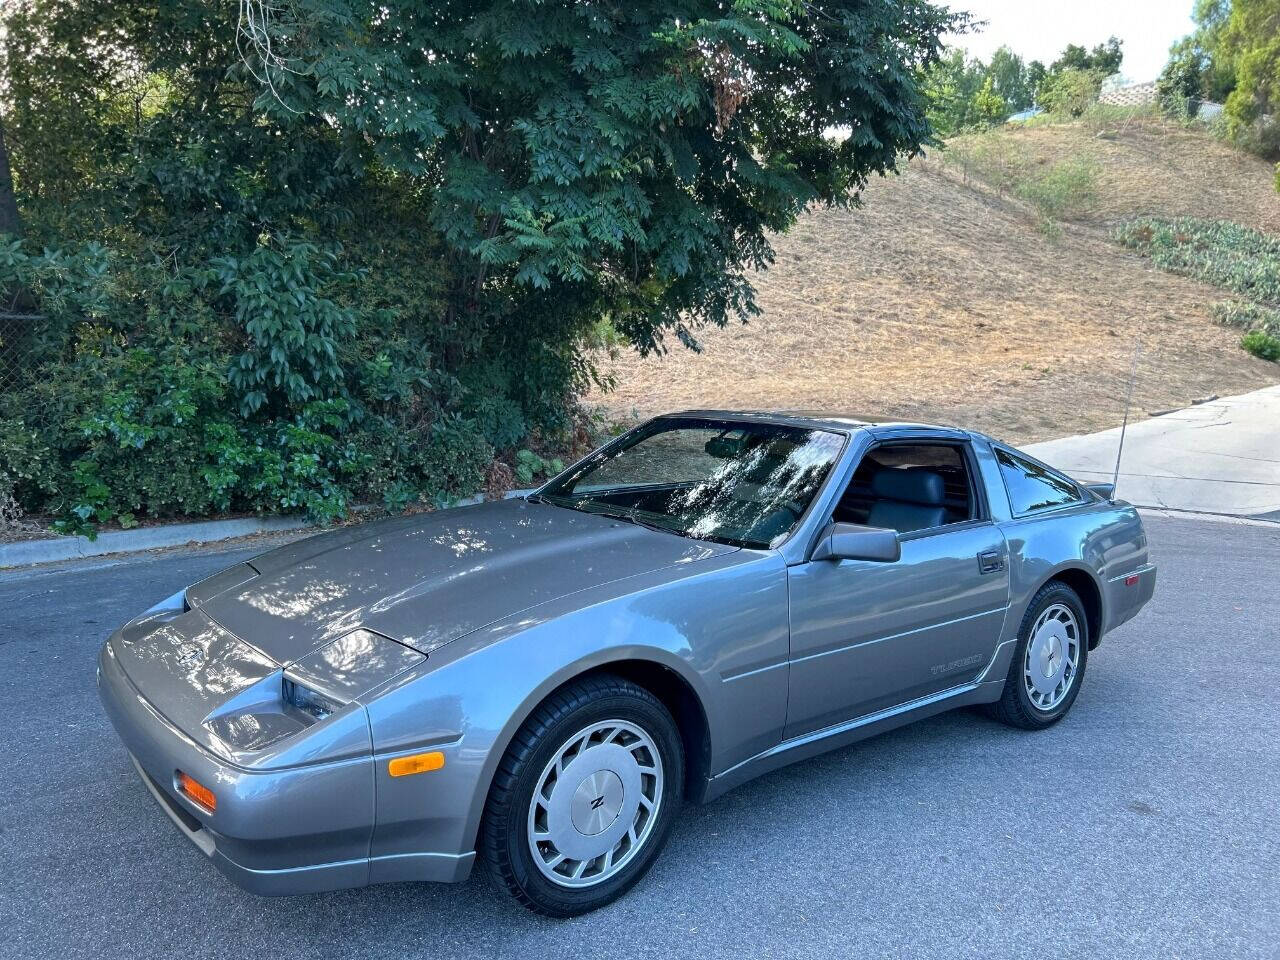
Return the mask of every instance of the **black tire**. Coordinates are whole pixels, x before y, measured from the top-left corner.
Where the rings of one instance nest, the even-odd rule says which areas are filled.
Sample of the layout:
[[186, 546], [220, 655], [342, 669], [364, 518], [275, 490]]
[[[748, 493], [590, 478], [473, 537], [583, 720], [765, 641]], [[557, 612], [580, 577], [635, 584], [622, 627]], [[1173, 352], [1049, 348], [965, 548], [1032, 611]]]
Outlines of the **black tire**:
[[[585, 678], [558, 691], [537, 707], [515, 735], [496, 772], [486, 804], [480, 834], [480, 850], [497, 882], [525, 907], [552, 917], [568, 917], [595, 910], [617, 899], [642, 878], [663, 848], [682, 800], [684, 785], [684, 752], [678, 728], [665, 706], [649, 691], [621, 677], [606, 674]], [[622, 720], [640, 727], [657, 747], [662, 763], [661, 798], [653, 823], [638, 849], [618, 872], [591, 887], [564, 887], [545, 876], [534, 861], [527, 830], [533, 794], [547, 765], [575, 734], [591, 724], [608, 720]]]
[[[994, 718], [1014, 727], [1030, 730], [1044, 729], [1060, 721], [1073, 705], [1082, 684], [1086, 668], [1090, 642], [1088, 618], [1079, 595], [1065, 583], [1054, 580], [1047, 583], [1035, 594], [1019, 628], [1018, 640], [1000, 700], [988, 706], [987, 711]], [[1023, 671], [1031, 638], [1030, 632], [1040, 615], [1053, 604], [1061, 604], [1067, 607], [1075, 617], [1080, 630], [1079, 661], [1067, 691], [1061, 702], [1049, 710], [1042, 709], [1032, 701], [1024, 685]]]

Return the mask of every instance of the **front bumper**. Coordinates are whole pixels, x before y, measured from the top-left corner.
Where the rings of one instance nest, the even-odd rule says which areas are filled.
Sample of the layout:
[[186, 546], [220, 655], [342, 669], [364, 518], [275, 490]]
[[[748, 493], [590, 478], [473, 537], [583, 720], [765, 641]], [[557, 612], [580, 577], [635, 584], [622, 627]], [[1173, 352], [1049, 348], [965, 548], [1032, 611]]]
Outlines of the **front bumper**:
[[[475, 852], [459, 855], [418, 853], [405, 856], [369, 857], [375, 817], [374, 761], [371, 756], [272, 770], [247, 770], [217, 758], [195, 743], [153, 709], [124, 672], [108, 642], [99, 657], [98, 686], [104, 709], [151, 793], [179, 829], [235, 884], [263, 896], [309, 893], [399, 879], [461, 881], [469, 874]], [[179, 770], [215, 791], [217, 811], [208, 811], [179, 792], [174, 784]]]

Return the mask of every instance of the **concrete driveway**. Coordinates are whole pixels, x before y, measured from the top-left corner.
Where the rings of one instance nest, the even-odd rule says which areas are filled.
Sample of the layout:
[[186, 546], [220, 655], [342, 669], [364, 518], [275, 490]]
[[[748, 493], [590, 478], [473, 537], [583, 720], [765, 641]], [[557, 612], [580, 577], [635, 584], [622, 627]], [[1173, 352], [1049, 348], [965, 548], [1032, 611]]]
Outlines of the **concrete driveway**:
[[1082, 693], [1066, 722], [1039, 734], [1014, 731], [967, 710], [947, 714], [758, 779], [705, 807], [684, 809], [669, 846], [647, 878], [622, 902], [566, 923], [537, 918], [499, 894], [481, 869], [464, 886], [398, 885], [279, 900], [257, 898], [232, 887], [171, 824], [144, 789], [101, 710], [93, 683], [96, 652], [109, 630], [158, 599], [250, 552], [183, 552], [0, 576], [0, 954], [4, 958], [366, 958], [695, 957], [708, 959], [865, 957], [1082, 958], [1276, 958], [1280, 936], [1280, 716], [1276, 624], [1280, 622], [1280, 526], [1153, 518], [1147, 525], [1160, 578], [1154, 603], [1090, 655]]
[[[1139, 505], [1185, 511], [1280, 520], [1280, 385], [1240, 396], [1220, 399], [1129, 425], [1126, 435], [1117, 496]], [[1029, 453], [1085, 482], [1112, 480], [1120, 434], [1118, 428], [1089, 435], [1075, 436], [1028, 446]]]

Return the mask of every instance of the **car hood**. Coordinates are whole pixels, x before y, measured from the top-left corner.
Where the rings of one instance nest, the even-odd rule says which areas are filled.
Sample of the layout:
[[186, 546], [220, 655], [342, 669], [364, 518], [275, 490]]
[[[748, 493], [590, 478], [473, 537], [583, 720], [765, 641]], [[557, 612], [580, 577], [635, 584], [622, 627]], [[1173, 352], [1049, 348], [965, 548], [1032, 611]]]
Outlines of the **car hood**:
[[283, 666], [291, 665], [324, 645], [362, 626], [425, 653], [486, 625], [542, 603], [620, 579], [732, 552], [733, 547], [690, 539], [552, 505], [508, 500], [379, 521], [297, 542], [257, 557], [245, 568], [232, 568], [191, 589], [191, 601], [214, 623]]

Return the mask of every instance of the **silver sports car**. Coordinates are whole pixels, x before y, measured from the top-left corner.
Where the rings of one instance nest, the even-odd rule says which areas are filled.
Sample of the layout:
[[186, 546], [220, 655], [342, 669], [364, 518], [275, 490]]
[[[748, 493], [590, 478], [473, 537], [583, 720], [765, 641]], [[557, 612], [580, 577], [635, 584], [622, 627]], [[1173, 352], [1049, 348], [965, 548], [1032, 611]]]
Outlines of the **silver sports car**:
[[1139, 515], [1104, 486], [1083, 486], [1013, 448], [966, 430], [827, 417], [696, 411], [653, 419], [606, 445], [526, 497], [374, 522], [302, 540], [233, 566], [168, 598], [112, 634], [100, 652], [99, 685], [104, 706], [148, 788], [179, 828], [233, 881], [261, 894], [285, 894], [402, 880], [461, 881], [479, 854], [511, 895], [535, 910], [562, 917], [600, 907], [636, 883], [660, 852], [683, 800], [705, 802], [766, 771], [954, 707], [982, 703], [998, 720], [1033, 731], [1061, 720], [1079, 693], [1089, 657], [1105, 633], [1133, 616], [1153, 595], [1155, 575]]

